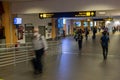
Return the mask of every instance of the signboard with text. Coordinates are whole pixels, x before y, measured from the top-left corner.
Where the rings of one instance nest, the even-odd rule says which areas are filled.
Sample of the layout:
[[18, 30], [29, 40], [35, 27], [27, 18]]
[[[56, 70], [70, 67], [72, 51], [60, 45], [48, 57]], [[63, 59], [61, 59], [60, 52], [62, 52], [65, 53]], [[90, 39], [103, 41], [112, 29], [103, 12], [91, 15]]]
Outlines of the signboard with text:
[[96, 15], [96, 11], [81, 11], [77, 12], [63, 12], [49, 13], [39, 13], [39, 18], [54, 18], [67, 17], [95, 17]]

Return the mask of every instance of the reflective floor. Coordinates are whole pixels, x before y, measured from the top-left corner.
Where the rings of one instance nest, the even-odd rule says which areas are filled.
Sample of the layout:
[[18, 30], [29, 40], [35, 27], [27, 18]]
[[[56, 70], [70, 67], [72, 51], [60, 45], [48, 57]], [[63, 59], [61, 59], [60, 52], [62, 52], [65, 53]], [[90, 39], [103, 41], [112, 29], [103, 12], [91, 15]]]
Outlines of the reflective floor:
[[94, 40], [93, 41], [90, 34], [88, 40], [83, 39], [83, 46], [82, 51], [79, 51], [77, 43], [73, 38], [74, 37], [69, 37], [62, 39], [62, 45], [61, 43], [62, 49], [62, 54], [49, 55], [45, 55], [44, 58], [44, 71], [42, 74], [38, 75], [35, 75], [34, 76], [32, 67], [30, 63], [22, 63], [18, 64], [15, 66], [9, 66], [1, 68], [0, 69], [0, 77], [1, 77], [5, 80], [119, 80], [120, 78], [120, 33], [116, 32], [118, 33], [112, 34], [110, 34], [110, 38], [109, 51], [108, 58], [105, 62], [103, 59], [102, 53], [102, 49], [100, 43], [100, 38], [101, 34], [99, 32], [97, 35], [96, 39]]

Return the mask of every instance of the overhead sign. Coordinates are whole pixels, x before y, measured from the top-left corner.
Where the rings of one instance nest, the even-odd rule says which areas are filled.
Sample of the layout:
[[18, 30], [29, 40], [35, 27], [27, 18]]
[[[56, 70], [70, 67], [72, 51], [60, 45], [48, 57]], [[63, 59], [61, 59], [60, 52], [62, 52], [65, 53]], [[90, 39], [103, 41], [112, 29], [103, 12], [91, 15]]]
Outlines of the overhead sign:
[[64, 12], [50, 13], [39, 13], [39, 18], [54, 18], [67, 17], [95, 17], [96, 15], [96, 11], [81, 11], [77, 12]]
[[93, 19], [93, 21], [104, 21], [104, 19], [102, 18], [96, 18], [98, 19]]
[[106, 21], [112, 21], [114, 19], [112, 18], [108, 18], [110, 17], [103, 19]]

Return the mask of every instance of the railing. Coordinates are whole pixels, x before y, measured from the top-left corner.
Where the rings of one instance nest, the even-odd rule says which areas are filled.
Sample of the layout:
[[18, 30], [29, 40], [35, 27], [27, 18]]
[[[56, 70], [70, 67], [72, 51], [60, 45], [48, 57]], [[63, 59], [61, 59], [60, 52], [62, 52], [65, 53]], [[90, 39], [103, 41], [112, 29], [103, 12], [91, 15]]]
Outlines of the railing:
[[[30, 58], [34, 56], [32, 55], [31, 55], [34, 51], [33, 52], [32, 44], [31, 43], [27, 43], [25, 44], [20, 44], [20, 46], [16, 47], [15, 48], [15, 44], [6, 44], [8, 45], [4, 44], [0, 44], [0, 67], [6, 66], [9, 65], [16, 65], [18, 63], [23, 62], [27, 62], [32, 59]], [[48, 50], [46, 52], [47, 55], [54, 55], [62, 53], [61, 52], [61, 43], [56, 41], [52, 41], [48, 42]]]

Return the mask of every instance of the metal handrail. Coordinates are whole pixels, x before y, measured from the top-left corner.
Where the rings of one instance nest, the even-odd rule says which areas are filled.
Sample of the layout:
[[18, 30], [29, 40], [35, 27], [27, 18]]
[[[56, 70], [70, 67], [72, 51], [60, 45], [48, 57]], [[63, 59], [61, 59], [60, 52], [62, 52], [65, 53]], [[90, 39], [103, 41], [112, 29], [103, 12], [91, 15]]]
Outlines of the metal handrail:
[[[26, 43], [24, 44], [20, 44], [20, 46], [18, 47], [13, 46], [16, 44], [10, 44], [9, 43], [9, 47], [6, 47], [8, 44], [0, 44], [0, 46], [6, 46], [1, 48], [0, 49], [0, 67], [3, 67], [9, 65], [16, 65], [18, 63], [23, 62], [27, 62], [32, 58], [30, 57], [34, 57], [33, 56], [29, 54], [33, 52], [32, 43]], [[58, 47], [57, 46], [61, 44], [58, 42], [50, 42], [48, 45], [49, 48], [48, 49], [46, 52], [50, 55], [61, 53], [62, 52], [57, 52], [62, 50], [58, 50]], [[55, 48], [53, 50], [55, 51], [51, 52], [52, 50], [50, 49]]]

